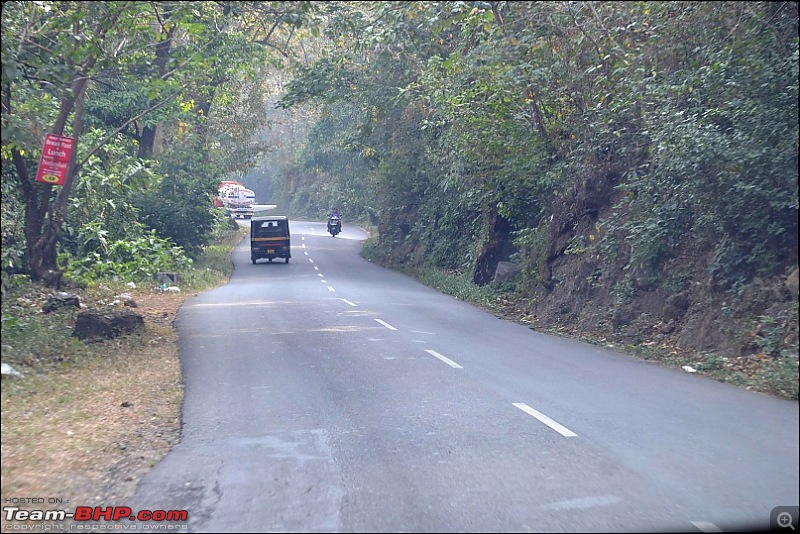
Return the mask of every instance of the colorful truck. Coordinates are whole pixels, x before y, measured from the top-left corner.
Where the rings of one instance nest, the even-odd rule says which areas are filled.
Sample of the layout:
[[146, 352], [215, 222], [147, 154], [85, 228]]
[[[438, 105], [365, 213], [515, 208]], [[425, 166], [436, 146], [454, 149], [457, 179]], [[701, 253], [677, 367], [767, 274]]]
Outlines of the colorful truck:
[[225, 208], [227, 213], [233, 218], [252, 218], [254, 212], [255, 194], [252, 190], [246, 188], [242, 183], [235, 181], [224, 181], [220, 183], [215, 203], [217, 207]]

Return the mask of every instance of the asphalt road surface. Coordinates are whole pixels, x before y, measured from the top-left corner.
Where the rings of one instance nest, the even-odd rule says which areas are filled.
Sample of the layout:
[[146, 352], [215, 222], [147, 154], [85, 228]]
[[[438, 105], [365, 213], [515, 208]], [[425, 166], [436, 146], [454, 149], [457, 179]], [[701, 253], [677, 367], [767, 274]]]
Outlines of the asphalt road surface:
[[427, 288], [408, 277], [371, 264], [358, 255], [364, 232], [348, 224], [336, 239], [326, 233], [324, 223], [292, 221], [292, 261], [251, 264], [247, 238], [234, 251], [235, 272], [227, 285], [186, 300], [177, 317], [185, 387], [182, 440], [143, 480], [133, 501], [134, 510], [186, 510], [189, 520], [183, 523], [133, 523], [125, 528], [179, 528], [194, 532], [600, 532], [670, 531], [693, 532], [768, 530], [775, 506], [798, 506], [798, 405], [639, 360], [614, 351], [538, 333]]

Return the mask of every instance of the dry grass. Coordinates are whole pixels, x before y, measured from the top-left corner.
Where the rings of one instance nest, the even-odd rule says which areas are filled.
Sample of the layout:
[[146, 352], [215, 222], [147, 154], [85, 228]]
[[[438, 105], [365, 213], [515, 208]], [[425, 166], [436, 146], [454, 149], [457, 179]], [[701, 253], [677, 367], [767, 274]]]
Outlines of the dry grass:
[[[22, 508], [69, 509], [84, 505], [99, 506], [126, 505], [140, 479], [179, 440], [182, 387], [176, 335], [170, 325], [186, 295], [150, 292], [136, 295], [137, 311], [145, 316], [145, 333], [103, 343], [102, 349], [75, 366], [45, 373], [30, 373], [23, 378], [3, 377], [2, 406], [2, 497], [5, 507], [11, 498], [61, 499], [64, 504], [29, 505]], [[6, 533], [8, 525], [3, 514], [0, 529]]]

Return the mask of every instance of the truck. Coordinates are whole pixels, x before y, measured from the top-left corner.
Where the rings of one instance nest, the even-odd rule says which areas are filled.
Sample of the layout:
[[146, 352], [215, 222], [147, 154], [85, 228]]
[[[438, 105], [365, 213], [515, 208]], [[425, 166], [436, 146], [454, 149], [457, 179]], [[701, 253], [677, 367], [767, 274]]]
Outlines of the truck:
[[252, 218], [254, 212], [255, 194], [252, 190], [248, 189], [241, 183], [237, 181], [224, 181], [219, 184], [217, 197], [215, 199], [215, 206], [225, 208], [226, 212], [233, 218]]

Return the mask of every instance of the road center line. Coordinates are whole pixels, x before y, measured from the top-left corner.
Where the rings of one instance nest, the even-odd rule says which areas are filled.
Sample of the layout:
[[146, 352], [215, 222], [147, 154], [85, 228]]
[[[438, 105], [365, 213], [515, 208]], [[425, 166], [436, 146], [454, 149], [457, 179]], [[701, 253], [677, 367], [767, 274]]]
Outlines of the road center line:
[[391, 325], [380, 319], [374, 319], [375, 321], [384, 326], [390, 330], [397, 330], [397, 328], [396, 328]]
[[574, 437], [578, 435], [575, 433], [538, 411], [523, 403], [513, 403], [514, 406], [527, 413], [561, 434], [565, 437]]
[[354, 303], [346, 299], [342, 298], [341, 300], [347, 304], [353, 307], [357, 307], [358, 306]]
[[319, 278], [320, 277], [321, 277], [325, 276], [321, 273], [318, 273]]
[[331, 286], [327, 286], [328, 290], [331, 292], [335, 292], [335, 289]]
[[463, 367], [444, 356], [434, 350], [426, 349], [425, 352], [426, 352], [442, 361], [448, 365], [454, 368], [459, 369], [463, 368]]

